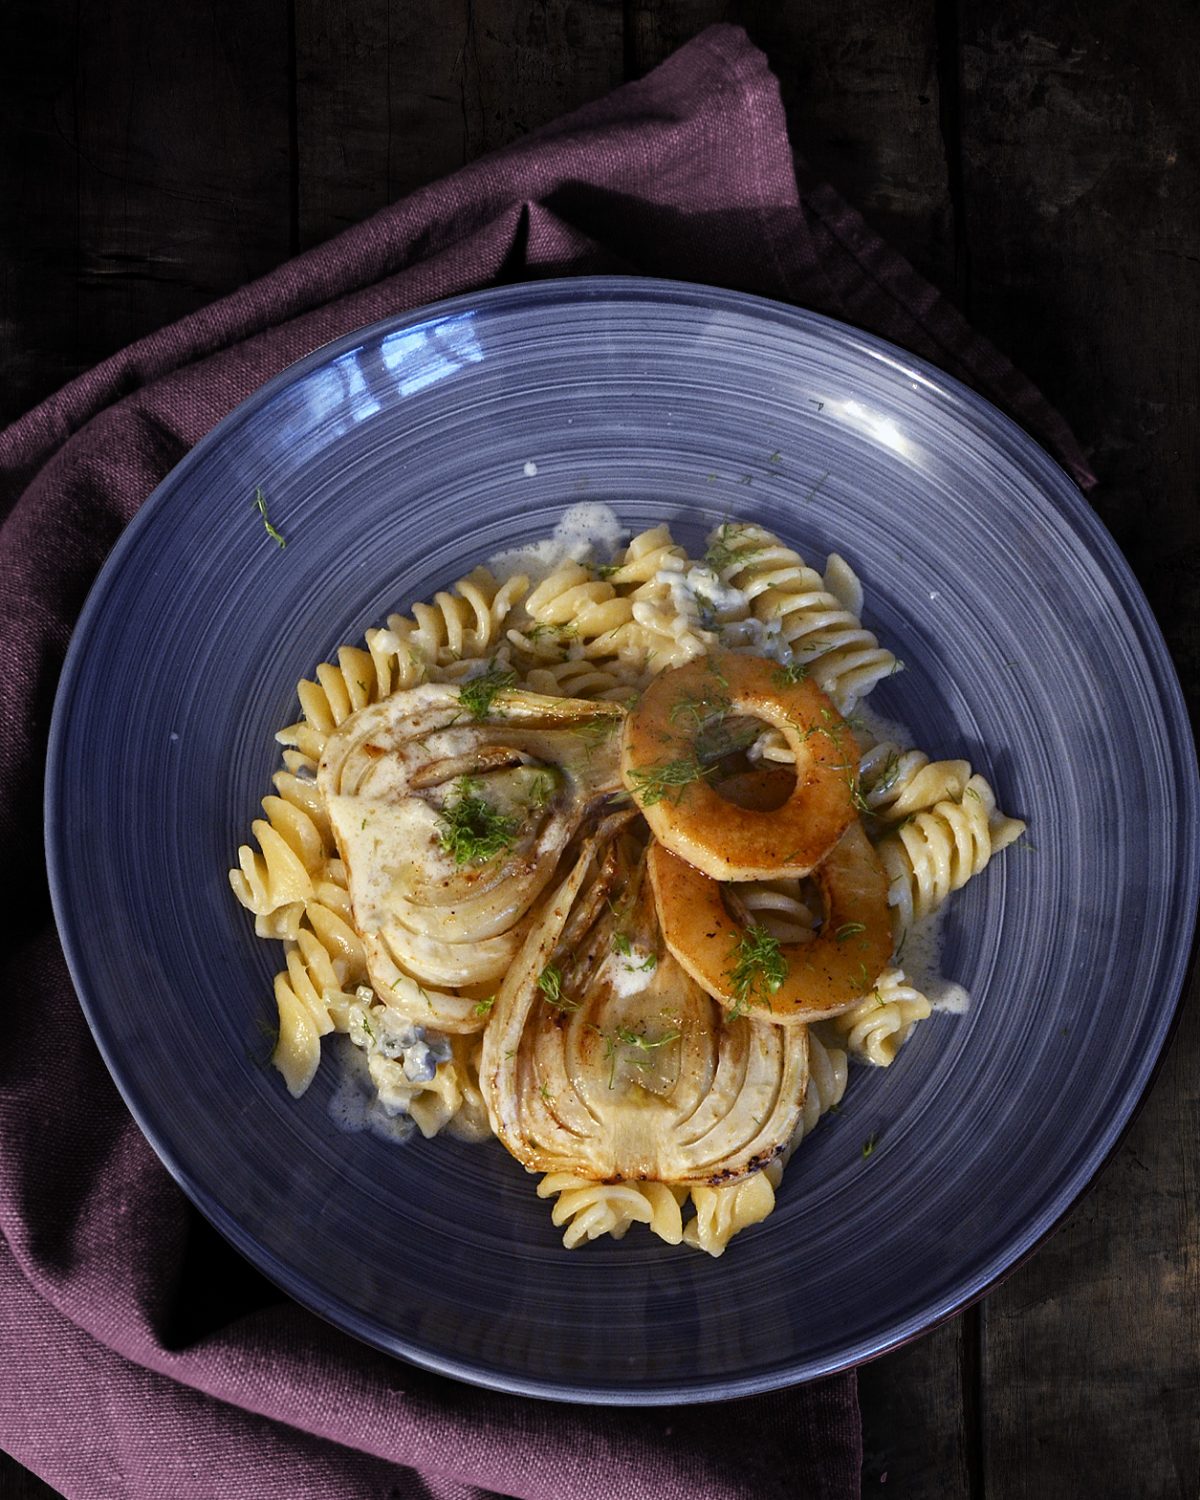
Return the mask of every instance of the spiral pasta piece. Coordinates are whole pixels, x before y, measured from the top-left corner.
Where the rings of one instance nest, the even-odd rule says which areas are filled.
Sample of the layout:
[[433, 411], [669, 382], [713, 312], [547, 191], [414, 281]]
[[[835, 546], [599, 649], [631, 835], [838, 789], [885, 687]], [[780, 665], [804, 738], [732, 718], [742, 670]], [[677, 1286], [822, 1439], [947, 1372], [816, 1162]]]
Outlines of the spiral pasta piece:
[[859, 786], [868, 810], [882, 822], [891, 823], [928, 809], [945, 800], [961, 799], [971, 774], [970, 764], [962, 759], [931, 761], [927, 755], [916, 749], [901, 749], [892, 742], [882, 741], [864, 753], [860, 763]]
[[985, 868], [993, 853], [1017, 839], [1024, 830], [1025, 822], [999, 813], [992, 788], [981, 775], [972, 775], [959, 798], [948, 797], [912, 817], [881, 840], [877, 848], [889, 880], [889, 902], [893, 907], [897, 935], [904, 933], [913, 922], [934, 914], [952, 892]]
[[765, 1172], [761, 1171], [743, 1181], [719, 1187], [695, 1187], [690, 1191], [695, 1214], [685, 1227], [683, 1237], [687, 1244], [714, 1257], [722, 1255], [730, 1239], [742, 1230], [765, 1219], [775, 1208], [775, 1189]]
[[707, 558], [722, 581], [747, 595], [753, 616], [768, 633], [775, 631], [790, 660], [803, 665], [844, 715], [880, 680], [898, 670], [899, 663], [826, 586], [824, 579], [797, 554], [764, 529], [753, 524], [724, 525], [710, 537]]
[[881, 974], [873, 989], [848, 1011], [826, 1023], [829, 1033], [843, 1041], [850, 1055], [861, 1061], [880, 1067], [890, 1066], [915, 1025], [932, 1014], [932, 1006], [927, 997], [914, 987], [901, 969], [892, 966]]
[[819, 917], [803, 896], [801, 881], [795, 877], [774, 880], [745, 882], [738, 886], [737, 895], [753, 922], [761, 925], [780, 943], [804, 942], [814, 937]]
[[667, 526], [662, 525], [635, 535], [612, 567], [605, 570], [608, 580], [619, 591], [632, 593], [635, 598], [642, 587], [653, 582], [662, 571], [683, 569], [687, 563], [686, 551], [674, 541]]
[[525, 601], [525, 610], [533, 624], [552, 629], [569, 629], [574, 640], [580, 643], [589, 655], [597, 642], [602, 642], [631, 618], [631, 607], [628, 600], [620, 596], [611, 581], [597, 578], [589, 567], [571, 561], [559, 567], [533, 589]]
[[[259, 919], [270, 918], [286, 908], [294, 920], [304, 902], [312, 898], [314, 877], [324, 865], [329, 845], [328, 821], [312, 786], [285, 770], [272, 778], [278, 794], [265, 797], [261, 804], [266, 817], [252, 822], [251, 829], [260, 849], [243, 844], [238, 851], [239, 868], [228, 873], [231, 886], [239, 902]], [[285, 934], [279, 923], [267, 923], [259, 931], [259, 936], [278, 937]]]
[[679, 1244], [684, 1235], [680, 1205], [686, 1197], [686, 1190], [655, 1182], [635, 1182], [599, 1183], [568, 1172], [554, 1172], [544, 1176], [536, 1187], [539, 1198], [556, 1197], [551, 1219], [557, 1228], [565, 1226], [563, 1241], [566, 1248], [571, 1249], [603, 1235], [620, 1240], [633, 1223], [647, 1223], [652, 1233], [670, 1244]]
[[457, 1034], [449, 1037], [453, 1064], [456, 1070], [461, 1102], [453, 1117], [447, 1122], [451, 1134], [464, 1141], [479, 1142], [491, 1138], [491, 1131], [479, 1081], [482, 1036]]
[[624, 670], [616, 663], [601, 664], [578, 657], [572, 657], [558, 663], [538, 665], [525, 673], [525, 680], [531, 691], [552, 697], [587, 698], [605, 701], [624, 702], [640, 688], [641, 680], [636, 674]]
[[528, 589], [528, 579], [519, 574], [501, 584], [488, 569], [480, 567], [454, 585], [451, 590], [439, 591], [431, 604], [420, 602], [414, 604], [412, 621], [398, 615], [388, 616], [388, 629], [410, 649], [432, 667], [439, 667], [464, 659], [478, 659], [490, 655], [503, 637], [504, 621]]

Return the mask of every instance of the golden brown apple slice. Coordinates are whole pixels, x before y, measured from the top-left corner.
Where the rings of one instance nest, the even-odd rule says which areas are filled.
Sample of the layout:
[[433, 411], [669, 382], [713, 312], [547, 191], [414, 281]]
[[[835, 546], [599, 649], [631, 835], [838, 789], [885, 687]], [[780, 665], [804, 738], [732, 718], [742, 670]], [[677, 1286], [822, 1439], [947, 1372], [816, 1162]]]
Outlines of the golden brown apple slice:
[[[859, 750], [849, 727], [817, 686], [764, 659], [728, 652], [716, 652], [656, 677], [625, 721], [621, 755], [622, 776], [659, 841], [684, 860], [717, 880], [736, 881], [806, 875], [821, 862], [854, 819]], [[776, 727], [787, 741], [795, 759], [795, 783], [790, 796], [777, 808], [766, 810], [735, 805], [708, 783], [728, 742], [727, 725], [748, 719]]]
[[[779, 943], [758, 926], [743, 924], [728, 908], [719, 883], [656, 843], [649, 850], [648, 867], [664, 941], [671, 953], [704, 990], [734, 1012], [749, 1012], [782, 1027], [818, 1021], [841, 1013], [869, 991], [891, 957], [893, 943], [886, 872], [857, 820], [812, 874], [824, 904], [824, 919], [820, 934], [809, 942]], [[728, 894], [736, 901], [736, 886]]]

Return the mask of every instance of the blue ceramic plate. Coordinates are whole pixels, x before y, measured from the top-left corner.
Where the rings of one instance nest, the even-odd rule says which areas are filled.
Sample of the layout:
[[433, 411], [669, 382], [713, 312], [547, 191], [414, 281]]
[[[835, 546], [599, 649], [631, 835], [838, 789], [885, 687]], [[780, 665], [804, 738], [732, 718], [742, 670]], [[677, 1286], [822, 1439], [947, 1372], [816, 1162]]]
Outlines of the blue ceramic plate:
[[[61, 684], [48, 774], [48, 847], [58, 919], [78, 991], [104, 1057], [141, 1128], [192, 1200], [245, 1255], [299, 1301], [374, 1346], [468, 1381], [564, 1399], [646, 1403], [731, 1397], [812, 1377], [870, 1358], [964, 1306], [1038, 1243], [1093, 1178], [1143, 1095], [1165, 1042], [1185, 975], [1197, 898], [1197, 771], [1180, 693], [1158, 629], [1123, 559], [1073, 485], [1030, 439], [976, 395], [910, 356], [844, 326], [764, 300], [681, 284], [608, 279], [509, 287], [365, 329], [298, 363], [236, 410], [172, 472], [123, 535], [87, 604]], [[791, 1163], [775, 1214], [715, 1260], [635, 1231], [568, 1254], [531, 1179], [497, 1146], [416, 1140], [399, 1146], [331, 1124], [332, 1068], [296, 1103], [264, 1060], [278, 947], [257, 941], [225, 878], [279, 758], [272, 733], [295, 717], [294, 683], [339, 646], [500, 550], [550, 533], [564, 508], [583, 499], [610, 503], [631, 531], [665, 520], [693, 547], [722, 518], [755, 519], [816, 560], [839, 549], [865, 581], [868, 624], [908, 665], [872, 699], [936, 756], [964, 756], [993, 779], [1002, 807], [1029, 820], [1029, 847], [1010, 849], [952, 903], [943, 967], [974, 994], [972, 1010], [923, 1025], [890, 1071], [856, 1069], [840, 1114], [828, 1117]], [[250, 502], [260, 484], [288, 547], [276, 548]]]

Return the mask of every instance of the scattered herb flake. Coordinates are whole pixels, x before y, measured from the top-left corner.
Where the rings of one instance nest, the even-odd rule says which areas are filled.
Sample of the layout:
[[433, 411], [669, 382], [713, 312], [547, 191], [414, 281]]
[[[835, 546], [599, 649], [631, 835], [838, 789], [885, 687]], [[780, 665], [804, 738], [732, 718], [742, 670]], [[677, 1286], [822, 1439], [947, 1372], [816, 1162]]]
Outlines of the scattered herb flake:
[[625, 1045], [646, 1053], [650, 1053], [679, 1039], [682, 1033], [678, 1030], [670, 1031], [652, 1040], [642, 1033], [627, 1027], [620, 1027], [617, 1031], [618, 1040]]
[[266, 533], [275, 541], [280, 549], [285, 548], [287, 544], [285, 539], [269, 520], [265, 497], [261, 487], [257, 487], [252, 504], [258, 511], [262, 519]]
[[875, 1132], [872, 1132], [864, 1143], [862, 1149], [862, 1156], [864, 1160], [870, 1157], [874, 1152], [877, 1142], [877, 1136]]
[[866, 925], [860, 922], [848, 922], [839, 927], [836, 931], [835, 936], [836, 941], [840, 943], [855, 935], [866, 931]]
[[485, 1016], [489, 1014], [495, 1005], [496, 997], [497, 996], [493, 995], [477, 1001], [473, 1008], [473, 1014], [476, 1016]]
[[697, 696], [686, 695], [679, 698], [669, 709], [669, 721], [675, 726], [681, 717], [688, 719], [693, 730], [697, 732], [710, 720], [728, 714], [733, 706], [729, 694], [703, 692]]
[[579, 1009], [579, 1002], [570, 1000], [563, 992], [563, 973], [555, 964], [547, 964], [538, 977], [537, 986], [547, 1003], [557, 1009], [568, 1011], [573, 1011]]
[[547, 770], [539, 770], [531, 780], [529, 785], [528, 800], [529, 806], [535, 810], [542, 808], [550, 800], [554, 793], [556, 781], [554, 774]]
[[[717, 574], [721, 574], [733, 566], [743, 563], [750, 557], [763, 550], [761, 545], [742, 545], [749, 528], [742, 524], [727, 522], [720, 527], [705, 553], [703, 559], [703, 564]], [[749, 483], [751, 476], [743, 476], [742, 483]]]
[[572, 726], [569, 732], [583, 742], [587, 756], [609, 739], [615, 731], [618, 721], [615, 716], [598, 715], [576, 726]]

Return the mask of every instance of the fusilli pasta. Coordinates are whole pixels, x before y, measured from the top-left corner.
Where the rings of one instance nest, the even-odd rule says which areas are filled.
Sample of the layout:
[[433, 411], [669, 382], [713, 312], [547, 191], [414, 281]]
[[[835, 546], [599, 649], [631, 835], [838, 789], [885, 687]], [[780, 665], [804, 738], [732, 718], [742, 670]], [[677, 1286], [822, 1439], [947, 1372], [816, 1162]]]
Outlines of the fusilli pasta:
[[[427, 684], [453, 684], [461, 694], [481, 676], [554, 700], [630, 704], [657, 674], [723, 647], [772, 658], [797, 675], [809, 674], [844, 715], [901, 663], [861, 625], [862, 587], [848, 563], [832, 554], [823, 575], [759, 525], [730, 523], [712, 532], [704, 558], [691, 559], [664, 524], [640, 533], [604, 567], [565, 560], [533, 584], [520, 572], [502, 580], [484, 567], [366, 633], [363, 645], [345, 645], [296, 687], [301, 717], [278, 733], [284, 763], [229, 877], [236, 898], [254, 917], [257, 936], [284, 941], [286, 963], [273, 982], [280, 1029], [274, 1060], [295, 1096], [306, 1090], [320, 1063], [322, 1037], [341, 1031], [361, 1050], [383, 1110], [409, 1116], [427, 1138], [445, 1129], [478, 1141], [494, 1133], [480, 1079], [480, 1048], [493, 1000], [484, 979], [510, 962], [511, 944], [482, 934], [471, 948], [478, 974], [450, 963], [449, 950], [418, 922], [364, 939], [319, 774], [328, 743], [356, 714]], [[932, 1005], [893, 963], [847, 1011], [808, 1029], [809, 1080], [797, 1123], [785, 1150], [765, 1167], [719, 1187], [650, 1181], [598, 1182], [569, 1171], [552, 1171], [537, 1185], [568, 1248], [642, 1224], [662, 1240], [720, 1256], [733, 1235], [771, 1214], [787, 1159], [846, 1089], [848, 1058], [886, 1067]], [[990, 784], [962, 759], [932, 761], [923, 752], [886, 741], [868, 745], [856, 772], [864, 823], [887, 872], [897, 936], [931, 913], [1025, 827], [998, 811]], [[807, 880], [744, 880], [729, 890], [730, 909], [781, 944], [805, 943], [822, 931], [821, 901]], [[790, 765], [794, 758], [778, 731], [769, 731], [751, 748], [750, 761]], [[622, 1046], [657, 1046], [634, 1033]]]

